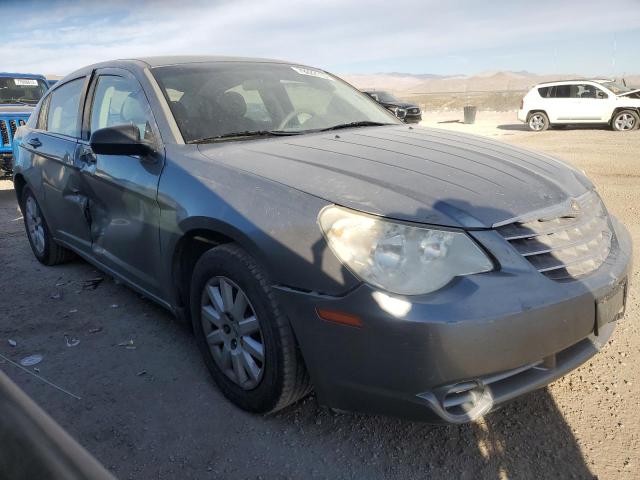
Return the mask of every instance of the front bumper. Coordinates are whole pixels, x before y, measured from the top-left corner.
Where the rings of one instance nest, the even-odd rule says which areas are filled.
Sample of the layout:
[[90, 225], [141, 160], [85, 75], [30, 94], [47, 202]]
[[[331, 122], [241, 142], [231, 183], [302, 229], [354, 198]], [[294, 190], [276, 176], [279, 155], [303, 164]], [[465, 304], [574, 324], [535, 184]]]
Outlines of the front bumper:
[[[613, 219], [617, 242], [606, 262], [590, 276], [561, 284], [540, 274], [495, 231], [472, 231], [473, 236], [495, 256], [501, 266], [498, 271], [458, 278], [438, 292], [422, 296], [399, 298], [386, 296], [363, 284], [340, 298], [278, 288], [279, 301], [291, 320], [320, 403], [339, 409], [383, 414], [433, 422], [464, 422], [479, 417], [501, 403], [547, 384], [583, 363], [605, 345], [615, 326], [611, 322], [595, 331], [597, 300], [605, 297], [628, 277], [631, 261], [631, 240], [624, 227]], [[317, 317], [316, 309], [334, 310], [359, 317], [363, 323], [361, 329], [328, 322]], [[451, 408], [451, 402], [469, 394], [477, 401], [473, 409]]]
[[404, 119], [405, 124], [406, 123], [412, 124], [419, 123], [422, 119], [422, 114], [420, 113], [418, 114], [407, 114]]

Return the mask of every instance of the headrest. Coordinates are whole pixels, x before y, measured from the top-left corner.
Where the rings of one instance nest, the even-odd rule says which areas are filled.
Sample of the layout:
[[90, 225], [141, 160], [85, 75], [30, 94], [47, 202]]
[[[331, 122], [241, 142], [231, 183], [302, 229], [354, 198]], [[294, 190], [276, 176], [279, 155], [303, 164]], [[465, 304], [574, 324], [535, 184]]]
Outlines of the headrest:
[[247, 110], [247, 106], [243, 96], [236, 92], [228, 91], [218, 97], [217, 102], [219, 106], [223, 109], [226, 114], [237, 117], [243, 117]]
[[121, 108], [121, 116], [124, 121], [139, 125], [146, 122], [148, 119], [147, 111], [140, 97], [141, 93], [130, 93], [124, 101]]

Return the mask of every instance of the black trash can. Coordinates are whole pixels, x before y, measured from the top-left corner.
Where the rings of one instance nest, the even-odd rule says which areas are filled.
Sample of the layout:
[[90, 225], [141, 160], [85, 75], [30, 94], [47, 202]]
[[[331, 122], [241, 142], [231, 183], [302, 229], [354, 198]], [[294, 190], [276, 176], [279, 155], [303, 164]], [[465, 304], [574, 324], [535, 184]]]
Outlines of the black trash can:
[[475, 122], [477, 107], [473, 106], [465, 106], [464, 109], [464, 123], [467, 124], [474, 124]]

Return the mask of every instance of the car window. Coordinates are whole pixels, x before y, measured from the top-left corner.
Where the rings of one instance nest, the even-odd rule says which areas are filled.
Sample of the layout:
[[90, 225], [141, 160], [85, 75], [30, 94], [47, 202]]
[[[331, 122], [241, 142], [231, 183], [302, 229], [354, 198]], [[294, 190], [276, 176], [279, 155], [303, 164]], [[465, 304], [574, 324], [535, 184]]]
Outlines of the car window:
[[47, 130], [53, 133], [57, 133], [70, 136], [77, 137], [79, 133], [79, 126], [78, 122], [80, 98], [84, 83], [85, 78], [80, 78], [69, 82], [53, 91], [50, 97], [47, 118]]
[[315, 88], [313, 85], [300, 82], [283, 82], [283, 85], [290, 101], [296, 111], [301, 115], [310, 116], [314, 111], [316, 115], [326, 115], [333, 97], [332, 92]]
[[51, 95], [44, 99], [40, 108], [36, 128], [42, 130], [46, 130], [47, 126], [47, 114], [51, 97]]
[[555, 98], [571, 98], [571, 96], [572, 88], [576, 86], [572, 85], [558, 85], [554, 87], [553, 86], [552, 97]]
[[197, 142], [228, 139], [237, 134], [268, 131], [289, 132], [297, 134], [316, 131], [340, 125], [363, 122], [394, 124], [400, 122], [368, 96], [335, 77], [323, 71], [302, 66], [273, 63], [247, 62], [215, 62], [187, 65], [171, 65], [152, 68], [152, 72], [161, 87], [180, 130], [186, 142]]
[[134, 80], [112, 75], [103, 75], [98, 78], [91, 109], [90, 128], [91, 133], [99, 129], [118, 125], [129, 124], [134, 125], [140, 130], [140, 138], [150, 141], [153, 136], [151, 125], [151, 109], [140, 84]]
[[572, 93], [576, 96], [573, 98], [604, 99], [608, 97], [605, 92], [593, 85], [589, 84], [576, 85], [576, 89]]
[[237, 86], [229, 89], [225, 92], [234, 92], [242, 96], [246, 105], [246, 110], [245, 117], [260, 123], [271, 123], [272, 118], [267, 109], [260, 93], [258, 90], [245, 90], [241, 84]]
[[552, 87], [540, 87], [542, 88], [538, 88], [538, 92], [541, 97], [545, 98], [549, 98], [552, 90]]
[[0, 77], [0, 104], [22, 104], [35, 105], [45, 93], [49, 87], [44, 80], [32, 78], [22, 78]]

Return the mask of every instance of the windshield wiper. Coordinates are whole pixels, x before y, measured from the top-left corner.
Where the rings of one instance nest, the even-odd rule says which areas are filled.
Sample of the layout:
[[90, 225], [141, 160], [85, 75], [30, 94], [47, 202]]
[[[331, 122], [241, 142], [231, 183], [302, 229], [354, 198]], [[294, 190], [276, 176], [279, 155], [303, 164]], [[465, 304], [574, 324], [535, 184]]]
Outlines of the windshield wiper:
[[9, 100], [25, 105], [34, 105], [38, 103], [38, 100], [34, 100], [29, 98], [21, 97], [17, 97], [19, 98], [12, 98]]
[[0, 104], [7, 104], [22, 105], [29, 106], [33, 104], [26, 103], [26, 102], [14, 99], [2, 99], [4, 100], [0, 100]]
[[239, 138], [263, 136], [280, 136], [297, 135], [301, 132], [294, 131], [272, 130], [262, 130], [260, 131], [255, 131], [233, 132], [215, 136], [200, 138], [188, 141], [187, 143], [192, 144], [210, 143], [222, 140], [227, 140], [235, 138]]
[[346, 128], [359, 127], [380, 126], [391, 125], [395, 125], [392, 123], [386, 123], [370, 121], [357, 121], [355, 122], [346, 123], [342, 124], [338, 124], [331, 127], [321, 129], [318, 131], [326, 131], [342, 129]]

